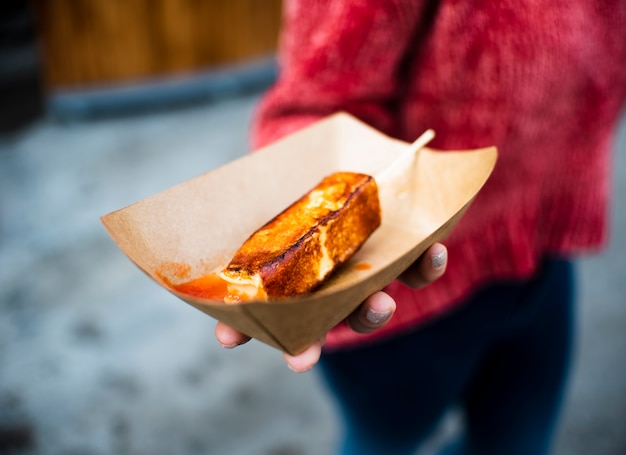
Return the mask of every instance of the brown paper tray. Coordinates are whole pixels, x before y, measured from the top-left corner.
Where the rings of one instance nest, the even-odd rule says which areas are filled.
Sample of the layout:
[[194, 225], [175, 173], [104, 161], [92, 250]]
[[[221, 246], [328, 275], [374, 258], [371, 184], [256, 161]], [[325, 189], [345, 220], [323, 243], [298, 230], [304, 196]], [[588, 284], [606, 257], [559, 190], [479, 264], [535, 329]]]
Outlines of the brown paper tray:
[[[419, 151], [413, 160], [394, 173], [378, 180], [383, 215], [381, 226], [354, 257], [346, 264], [320, 289], [308, 296], [272, 302], [249, 302], [233, 305], [183, 295], [169, 288], [162, 277], [174, 283], [185, 281], [220, 270], [249, 235], [311, 188], [324, 176], [338, 170], [361, 172], [376, 176], [407, 148], [407, 143], [389, 138], [345, 113], [338, 113], [256, 152], [101, 218], [104, 226], [123, 252], [142, 270], [158, 283], [194, 307], [254, 338], [291, 354], [299, 352], [346, 317], [368, 296], [391, 282], [431, 244], [444, 238], [455, 225], [489, 176], [495, 164], [497, 153], [495, 147], [469, 151], [442, 152], [426, 148]], [[365, 263], [369, 268], [355, 267]]]

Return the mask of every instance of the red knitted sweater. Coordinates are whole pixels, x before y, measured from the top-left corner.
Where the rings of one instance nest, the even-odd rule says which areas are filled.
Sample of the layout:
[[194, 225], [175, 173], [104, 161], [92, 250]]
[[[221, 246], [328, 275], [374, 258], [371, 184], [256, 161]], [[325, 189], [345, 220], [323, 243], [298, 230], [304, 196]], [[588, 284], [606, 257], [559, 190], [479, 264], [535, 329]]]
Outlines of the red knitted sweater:
[[357, 335], [342, 324], [331, 331], [325, 347], [336, 348], [379, 338], [414, 327], [451, 308], [479, 286], [495, 280], [530, 277], [544, 255], [571, 255], [596, 249], [606, 242], [611, 143], [626, 91], [626, 1], [620, 0], [463, 0], [350, 0], [286, 0], [279, 56], [281, 71], [278, 81], [262, 100], [253, 127], [253, 148], [257, 148], [341, 109], [346, 111], [388, 134], [411, 142], [428, 127], [438, 133], [431, 146], [441, 149], [466, 149], [496, 144], [501, 155], [493, 175], [446, 243], [450, 255], [445, 277], [418, 291], [412, 290], [395, 281], [385, 290], [398, 301], [397, 313], [386, 327], [370, 335]]

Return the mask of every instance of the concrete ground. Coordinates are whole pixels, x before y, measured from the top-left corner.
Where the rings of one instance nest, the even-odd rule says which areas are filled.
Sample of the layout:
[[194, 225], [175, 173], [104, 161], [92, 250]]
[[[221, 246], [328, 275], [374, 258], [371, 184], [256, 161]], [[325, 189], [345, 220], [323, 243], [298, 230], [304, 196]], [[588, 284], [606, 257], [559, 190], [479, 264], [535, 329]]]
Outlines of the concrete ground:
[[[115, 454], [310, 455], [331, 454], [340, 432], [333, 408], [314, 371], [303, 375], [293, 374], [284, 365], [278, 352], [255, 341], [230, 352], [218, 346], [213, 337], [214, 321], [170, 295], [144, 276], [113, 244], [99, 222], [99, 216], [139, 200], [243, 155], [247, 151], [246, 134], [257, 96], [253, 94], [173, 111], [66, 124], [44, 118], [0, 138], [0, 453], [91, 455]], [[554, 454], [560, 455], [617, 455], [626, 453], [626, 275], [624, 269], [626, 218], [626, 122], [620, 132], [616, 156], [612, 244], [603, 254], [580, 261], [579, 339], [574, 373]]]

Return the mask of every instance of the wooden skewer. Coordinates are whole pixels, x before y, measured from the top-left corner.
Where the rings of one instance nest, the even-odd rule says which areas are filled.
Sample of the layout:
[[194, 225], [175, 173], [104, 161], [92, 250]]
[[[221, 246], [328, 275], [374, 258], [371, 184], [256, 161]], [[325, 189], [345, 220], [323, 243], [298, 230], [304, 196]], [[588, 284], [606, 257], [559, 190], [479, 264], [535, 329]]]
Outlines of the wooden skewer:
[[376, 176], [376, 180], [382, 180], [389, 175], [393, 175], [394, 171], [403, 166], [405, 161], [406, 161], [414, 155], [435, 137], [435, 133], [432, 129], [428, 129], [411, 144], [405, 150]]

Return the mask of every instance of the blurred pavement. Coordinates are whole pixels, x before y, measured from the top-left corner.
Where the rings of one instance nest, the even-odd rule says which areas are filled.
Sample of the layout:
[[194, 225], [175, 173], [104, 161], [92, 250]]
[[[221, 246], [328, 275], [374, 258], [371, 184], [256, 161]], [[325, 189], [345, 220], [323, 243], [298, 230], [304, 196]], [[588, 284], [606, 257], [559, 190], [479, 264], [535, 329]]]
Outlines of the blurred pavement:
[[[257, 96], [253, 94], [175, 111], [63, 124], [44, 118], [22, 130], [0, 136], [0, 453], [89, 455], [112, 454], [311, 455], [330, 454], [340, 432], [334, 410], [314, 372], [298, 376], [287, 369], [278, 352], [255, 341], [231, 351], [220, 348], [213, 338], [214, 321], [161, 289], [141, 273], [116, 247], [100, 224], [99, 217], [237, 158], [247, 152], [247, 131]], [[575, 368], [555, 455], [617, 455], [626, 453], [626, 266], [626, 125], [624, 121], [616, 155], [612, 245], [603, 254], [581, 261], [579, 340]]]

